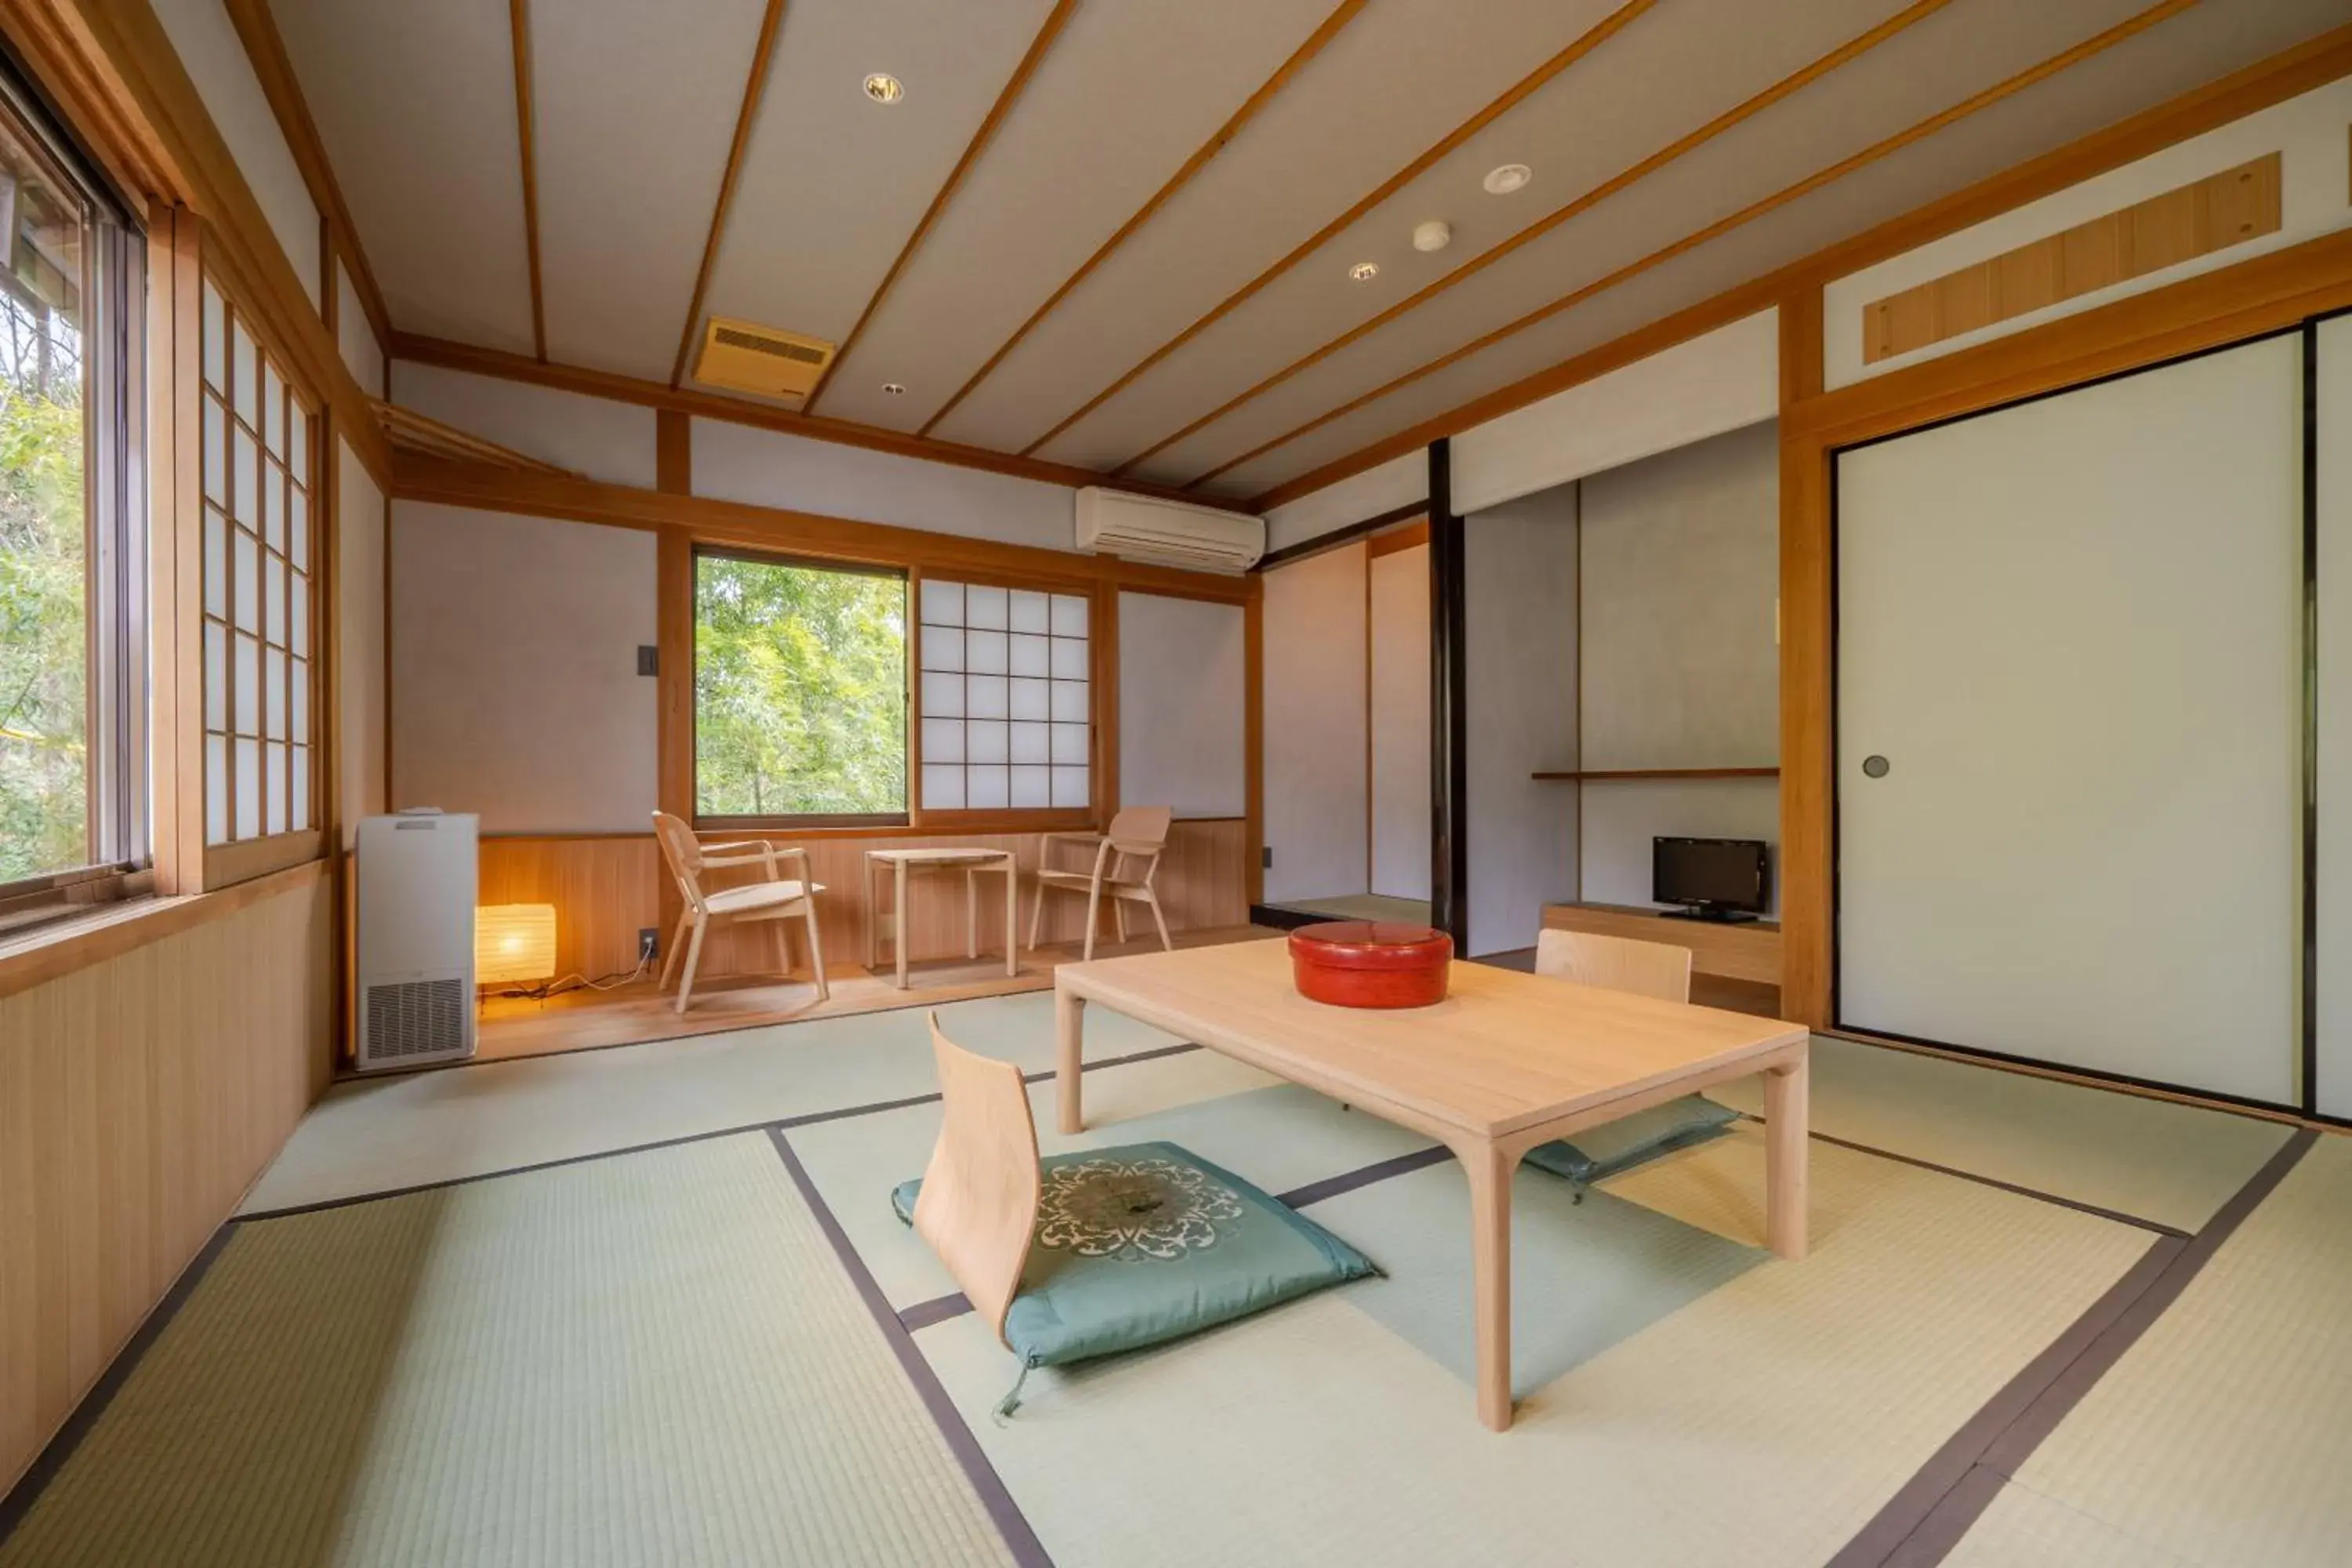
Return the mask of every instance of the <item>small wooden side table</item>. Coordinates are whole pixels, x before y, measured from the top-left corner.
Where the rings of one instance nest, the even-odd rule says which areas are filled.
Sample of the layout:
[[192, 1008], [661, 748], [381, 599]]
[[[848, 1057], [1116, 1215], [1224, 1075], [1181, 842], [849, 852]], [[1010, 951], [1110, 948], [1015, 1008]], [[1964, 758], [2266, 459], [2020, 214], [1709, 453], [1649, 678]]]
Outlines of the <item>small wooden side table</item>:
[[897, 987], [908, 988], [908, 949], [907, 918], [909, 872], [962, 869], [966, 876], [967, 958], [978, 958], [978, 876], [984, 871], [1001, 872], [1004, 879], [1005, 921], [1005, 973], [1010, 978], [1017, 973], [1016, 917], [1017, 879], [1015, 857], [1012, 851], [974, 847], [877, 848], [866, 852], [867, 921], [866, 964], [870, 972], [879, 963], [883, 920], [879, 893], [883, 867], [889, 867], [893, 893], [889, 912]]

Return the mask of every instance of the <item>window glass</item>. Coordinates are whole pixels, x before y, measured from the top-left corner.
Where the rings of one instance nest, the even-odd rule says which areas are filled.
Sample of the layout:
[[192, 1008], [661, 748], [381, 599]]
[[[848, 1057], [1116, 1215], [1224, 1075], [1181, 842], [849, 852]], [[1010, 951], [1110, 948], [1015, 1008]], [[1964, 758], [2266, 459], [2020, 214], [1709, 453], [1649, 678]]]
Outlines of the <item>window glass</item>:
[[696, 558], [694, 676], [697, 814], [704, 818], [903, 818], [908, 807], [908, 584], [903, 575], [708, 552]]

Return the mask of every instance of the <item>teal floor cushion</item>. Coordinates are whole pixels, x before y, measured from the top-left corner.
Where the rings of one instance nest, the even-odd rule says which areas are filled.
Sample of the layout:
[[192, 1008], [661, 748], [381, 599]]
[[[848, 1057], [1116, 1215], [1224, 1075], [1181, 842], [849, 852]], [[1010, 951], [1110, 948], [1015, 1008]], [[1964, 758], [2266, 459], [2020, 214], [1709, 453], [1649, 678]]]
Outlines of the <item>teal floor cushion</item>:
[[[1258, 1311], [1336, 1284], [1378, 1273], [1377, 1266], [1349, 1245], [1249, 1183], [1172, 1143], [1162, 1142], [1064, 1153], [1042, 1159], [1038, 1218], [1022, 1286], [1007, 1314], [1004, 1336], [1027, 1372], [1157, 1344]], [[902, 1183], [890, 1194], [895, 1213], [910, 1225], [920, 1179]], [[1005, 1415], [1017, 1405], [1018, 1385], [1000, 1409]]]
[[1618, 1120], [1580, 1131], [1572, 1140], [1556, 1140], [1538, 1146], [1525, 1156], [1527, 1163], [1576, 1184], [1579, 1203], [1585, 1186], [1667, 1152], [1721, 1136], [1739, 1113], [1695, 1094], [1674, 1100]]

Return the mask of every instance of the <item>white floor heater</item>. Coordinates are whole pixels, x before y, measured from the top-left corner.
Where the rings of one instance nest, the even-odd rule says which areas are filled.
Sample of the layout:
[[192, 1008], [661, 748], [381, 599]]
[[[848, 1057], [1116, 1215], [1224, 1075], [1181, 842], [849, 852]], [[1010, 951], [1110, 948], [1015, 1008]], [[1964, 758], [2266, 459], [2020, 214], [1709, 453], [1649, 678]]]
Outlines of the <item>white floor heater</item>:
[[478, 818], [475, 816], [417, 810], [362, 819], [357, 835], [357, 1066], [362, 1071], [469, 1058], [475, 1051], [475, 917]]

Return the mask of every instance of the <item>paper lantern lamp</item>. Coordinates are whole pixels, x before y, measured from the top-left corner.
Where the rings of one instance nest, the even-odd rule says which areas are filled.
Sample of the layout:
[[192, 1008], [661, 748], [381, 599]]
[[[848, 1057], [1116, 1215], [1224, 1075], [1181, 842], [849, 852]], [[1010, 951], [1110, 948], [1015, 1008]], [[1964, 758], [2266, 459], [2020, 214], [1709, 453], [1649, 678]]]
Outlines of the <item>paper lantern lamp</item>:
[[554, 975], [556, 957], [556, 910], [552, 904], [514, 904], [477, 909], [476, 948], [478, 984], [508, 984], [551, 979]]

